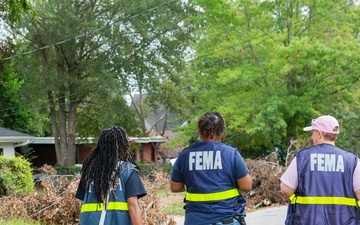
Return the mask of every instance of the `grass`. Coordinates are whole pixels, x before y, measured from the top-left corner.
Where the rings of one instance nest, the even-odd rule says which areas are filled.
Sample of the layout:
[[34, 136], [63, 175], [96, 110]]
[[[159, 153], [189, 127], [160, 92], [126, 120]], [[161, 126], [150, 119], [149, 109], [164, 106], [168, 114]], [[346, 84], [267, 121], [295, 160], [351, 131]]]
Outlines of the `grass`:
[[[166, 189], [165, 189], [161, 188], [163, 189], [158, 189], [156, 192], [159, 198], [160, 197], [161, 198], [162, 197], [166, 197], [167, 196], [167, 192]], [[174, 193], [169, 194], [172, 195], [174, 195]]]
[[[179, 215], [184, 215], [184, 208], [183, 210], [184, 204], [182, 198], [180, 200], [172, 203], [166, 207], [162, 209], [162, 212], [166, 214]], [[176, 196], [180, 195], [182, 196], [185, 194], [183, 193], [171, 193], [173, 192], [168, 193], [166, 189], [158, 189], [157, 192], [158, 197], [162, 198], [170, 196]]]
[[167, 207], [162, 210], [162, 212], [166, 214], [179, 215], [184, 215], [185, 211], [183, 208], [184, 207], [184, 203], [182, 201], [180, 202], [176, 202], [171, 204]]
[[1, 219], [0, 217], [0, 224], [11, 225], [41, 225], [41, 223], [39, 222], [30, 222], [20, 218], [15, 218], [7, 220]]

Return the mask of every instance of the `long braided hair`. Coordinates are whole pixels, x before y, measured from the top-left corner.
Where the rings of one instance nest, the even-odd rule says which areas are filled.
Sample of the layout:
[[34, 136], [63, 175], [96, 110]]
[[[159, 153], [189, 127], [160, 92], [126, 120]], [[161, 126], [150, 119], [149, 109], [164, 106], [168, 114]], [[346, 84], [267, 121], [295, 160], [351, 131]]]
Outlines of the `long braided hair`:
[[198, 121], [197, 128], [199, 132], [200, 135], [205, 138], [210, 138], [212, 139], [215, 135], [221, 137], [225, 134], [226, 125], [222, 115], [220, 113], [216, 112], [207, 112], [201, 116]]
[[121, 174], [119, 171], [119, 160], [129, 163], [129, 162], [135, 164], [134, 160], [131, 153], [130, 144], [127, 134], [124, 128], [112, 126], [112, 127], [103, 130], [100, 135], [96, 146], [90, 155], [85, 160], [81, 172], [82, 176], [80, 181], [82, 186], [87, 190], [91, 182], [94, 182], [95, 195], [97, 199], [98, 203], [102, 203], [107, 195], [111, 186], [109, 182], [113, 182], [119, 178]]

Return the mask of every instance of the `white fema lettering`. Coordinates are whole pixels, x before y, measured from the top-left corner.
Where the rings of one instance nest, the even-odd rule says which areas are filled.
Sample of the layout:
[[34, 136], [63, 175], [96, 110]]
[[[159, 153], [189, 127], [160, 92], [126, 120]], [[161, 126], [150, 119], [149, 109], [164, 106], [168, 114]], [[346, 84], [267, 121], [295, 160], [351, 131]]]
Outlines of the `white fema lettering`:
[[344, 172], [344, 162], [343, 157], [342, 155], [328, 154], [310, 154], [311, 171], [319, 171], [338, 172]]
[[197, 151], [195, 152], [190, 152], [189, 157], [189, 170], [207, 170], [218, 169], [222, 169], [222, 166], [221, 155], [220, 151], [216, 151], [214, 157], [214, 151]]

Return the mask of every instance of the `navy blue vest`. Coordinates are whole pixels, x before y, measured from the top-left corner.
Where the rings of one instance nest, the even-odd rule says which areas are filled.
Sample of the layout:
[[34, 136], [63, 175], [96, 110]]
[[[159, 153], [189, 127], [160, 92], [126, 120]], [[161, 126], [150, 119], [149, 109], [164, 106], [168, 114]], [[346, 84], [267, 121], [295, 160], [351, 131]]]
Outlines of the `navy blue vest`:
[[291, 200], [289, 204], [288, 214], [286, 224], [297, 225], [354, 225], [358, 224], [359, 216], [359, 212], [353, 188], [353, 174], [359, 158], [355, 154], [348, 152], [329, 144], [320, 144], [296, 153], [298, 178], [298, 187], [294, 195], [290, 197]]
[[[104, 225], [121, 224], [128, 225], [132, 224], [129, 216], [125, 194], [125, 186], [128, 179], [130, 175], [131, 171], [135, 166], [132, 164], [128, 163], [125, 172], [122, 173], [119, 184], [116, 190], [116, 198], [113, 192], [111, 192], [105, 219]], [[97, 200], [95, 196], [93, 191], [95, 186], [91, 183], [89, 188], [86, 192], [82, 207], [80, 217], [80, 225], [98, 225], [102, 211], [102, 205], [97, 204]], [[125, 168], [126, 164], [125, 162], [121, 162], [119, 170], [121, 171]]]
[[186, 171], [185, 184], [187, 189], [185, 210], [190, 211], [195, 211], [209, 213], [237, 215], [245, 215], [245, 209], [246, 201], [244, 197], [240, 195], [237, 186], [234, 170], [235, 154], [237, 149], [228, 145], [216, 142], [198, 142], [184, 150], [186, 153], [181, 164], [183, 166], [182, 171]]

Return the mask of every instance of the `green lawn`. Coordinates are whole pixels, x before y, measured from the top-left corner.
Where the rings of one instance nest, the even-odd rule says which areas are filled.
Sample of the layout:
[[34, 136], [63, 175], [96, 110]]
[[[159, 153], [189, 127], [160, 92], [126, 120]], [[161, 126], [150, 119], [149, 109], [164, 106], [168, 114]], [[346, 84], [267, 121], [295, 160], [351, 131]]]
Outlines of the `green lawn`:
[[5, 220], [0, 218], [0, 224], [13, 225], [41, 225], [40, 222], [35, 222], [37, 223], [27, 221], [23, 219], [17, 218], [19, 219], [13, 219]]
[[162, 212], [166, 214], [179, 215], [184, 215], [185, 211], [183, 208], [184, 207], [184, 203], [182, 202], [176, 202], [174, 203], [173, 203], [167, 207], [162, 210]]
[[163, 198], [165, 198], [171, 196], [182, 196], [178, 200], [173, 202], [168, 206], [163, 209], [162, 210], [163, 213], [167, 214], [180, 215], [184, 215], [184, 211], [183, 207], [184, 207], [183, 199], [184, 193], [173, 193], [167, 194], [166, 190], [164, 189], [158, 189], [157, 192], [158, 197]]

